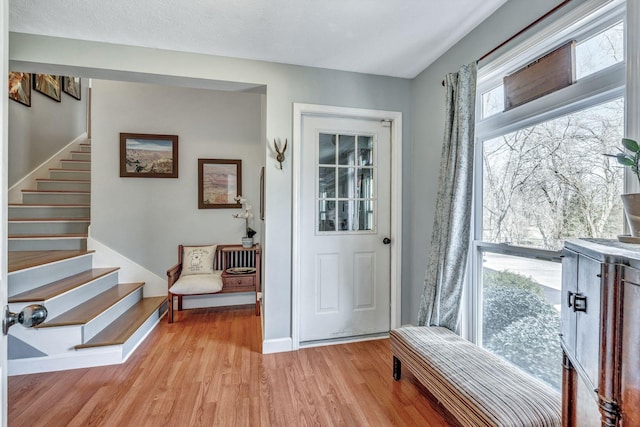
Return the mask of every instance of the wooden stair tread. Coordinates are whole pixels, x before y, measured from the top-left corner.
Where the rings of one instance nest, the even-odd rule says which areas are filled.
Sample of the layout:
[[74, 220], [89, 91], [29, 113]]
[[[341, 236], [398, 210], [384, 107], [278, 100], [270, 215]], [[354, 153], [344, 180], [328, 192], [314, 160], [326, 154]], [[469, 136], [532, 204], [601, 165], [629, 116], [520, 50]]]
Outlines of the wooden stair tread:
[[37, 178], [36, 181], [39, 182], [52, 182], [73, 183], [90, 183], [91, 181], [92, 180], [82, 179], [84, 180], [76, 179], [61, 179], [41, 178]]
[[119, 284], [86, 301], [64, 313], [50, 320], [39, 326], [39, 328], [86, 324], [115, 304], [143, 286], [144, 282], [132, 283]]
[[16, 295], [8, 298], [10, 303], [19, 302], [45, 301], [79, 287], [94, 280], [119, 270], [119, 268], [101, 268], [93, 269], [82, 272], [25, 292]]
[[65, 204], [40, 203], [39, 203], [9, 203], [8, 206], [11, 207], [30, 207], [34, 208], [43, 207], [51, 207], [55, 208], [59, 207], [61, 208], [70, 207], [68, 208], [77, 207], [90, 207], [90, 204], [81, 204], [77, 203]]
[[95, 252], [92, 250], [52, 250], [48, 251], [9, 251], [7, 260], [8, 262], [8, 272], [10, 273], [30, 268], [55, 262], [67, 259], [86, 255]]
[[8, 235], [8, 239], [11, 240], [22, 239], [26, 240], [31, 239], [71, 239], [84, 238], [88, 238], [88, 233], [70, 233], [68, 234], [47, 234], [31, 235], [27, 234], [21, 235], [11, 234], [13, 235]]
[[58, 171], [73, 172], [80, 172], [91, 173], [91, 170], [89, 169], [77, 169], [59, 168], [50, 168], [47, 170], [52, 171], [60, 172]]
[[67, 218], [9, 218], [7, 222], [15, 222], [13, 223], [22, 222], [30, 223], [33, 222], [90, 222], [90, 218], [84, 217], [85, 218], [72, 217]]
[[69, 159], [62, 159], [61, 162], [73, 162], [90, 163], [91, 161], [92, 160], [87, 160]]
[[24, 193], [36, 193], [53, 194], [57, 193], [70, 194], [88, 194], [92, 193], [90, 191], [80, 190], [40, 190], [26, 189], [22, 189], [24, 190], [20, 190]]
[[151, 315], [154, 311], [159, 309], [163, 303], [167, 300], [166, 296], [144, 298], [94, 337], [86, 343], [75, 346], [76, 349], [88, 348], [101, 346], [118, 345], [124, 344]]

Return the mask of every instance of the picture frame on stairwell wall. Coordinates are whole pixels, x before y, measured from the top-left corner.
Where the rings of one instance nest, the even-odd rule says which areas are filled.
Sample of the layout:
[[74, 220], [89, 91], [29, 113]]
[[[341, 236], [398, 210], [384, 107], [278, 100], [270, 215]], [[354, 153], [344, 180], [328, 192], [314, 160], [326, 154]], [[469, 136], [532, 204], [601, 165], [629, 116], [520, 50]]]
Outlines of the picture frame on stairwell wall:
[[77, 100], [81, 100], [81, 78], [72, 76], [62, 76], [62, 91]]
[[33, 89], [38, 92], [58, 102], [61, 102], [62, 80], [61, 76], [52, 75], [48, 74], [33, 74]]
[[9, 98], [28, 107], [31, 107], [31, 74], [29, 73], [11, 71], [9, 74]]
[[120, 177], [149, 178], [178, 178], [178, 135], [142, 134], [144, 133], [120, 133]]

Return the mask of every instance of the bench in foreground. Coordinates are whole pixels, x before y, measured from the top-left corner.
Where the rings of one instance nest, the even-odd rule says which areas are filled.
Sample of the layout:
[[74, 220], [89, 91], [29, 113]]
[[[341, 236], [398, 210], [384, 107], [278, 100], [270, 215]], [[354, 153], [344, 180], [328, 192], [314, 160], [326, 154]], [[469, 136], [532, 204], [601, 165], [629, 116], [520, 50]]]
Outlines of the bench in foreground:
[[401, 379], [401, 366], [407, 367], [416, 378], [451, 415], [461, 426], [542, 427], [561, 427], [561, 394], [549, 386], [487, 351], [460, 337], [448, 329], [440, 327], [404, 327], [391, 331], [390, 338], [393, 357], [393, 373], [395, 381]]

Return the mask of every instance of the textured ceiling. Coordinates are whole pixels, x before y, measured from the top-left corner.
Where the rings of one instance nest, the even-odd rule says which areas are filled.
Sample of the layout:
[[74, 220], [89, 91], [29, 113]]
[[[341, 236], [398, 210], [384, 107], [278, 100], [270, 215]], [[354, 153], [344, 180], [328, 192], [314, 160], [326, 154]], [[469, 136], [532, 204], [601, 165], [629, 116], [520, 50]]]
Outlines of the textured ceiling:
[[413, 78], [500, 6], [505, 0], [219, 0], [9, 0], [9, 31], [225, 56], [399, 77]]

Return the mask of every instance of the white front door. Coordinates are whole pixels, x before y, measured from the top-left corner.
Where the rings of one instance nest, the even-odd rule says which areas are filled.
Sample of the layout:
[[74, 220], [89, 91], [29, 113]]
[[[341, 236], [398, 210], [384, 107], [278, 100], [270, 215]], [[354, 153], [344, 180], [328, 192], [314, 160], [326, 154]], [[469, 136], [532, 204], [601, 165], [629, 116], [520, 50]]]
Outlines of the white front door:
[[300, 228], [300, 324], [299, 341], [304, 342], [360, 336], [389, 332], [390, 327], [390, 247], [388, 239], [390, 238], [391, 160], [390, 123], [385, 121], [308, 115], [302, 115]]

